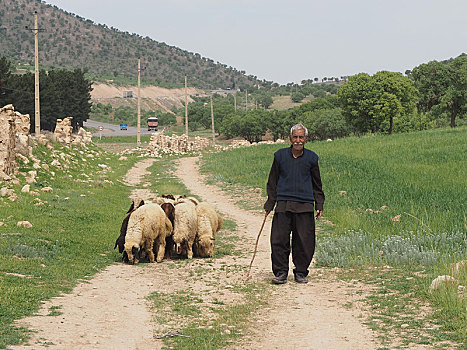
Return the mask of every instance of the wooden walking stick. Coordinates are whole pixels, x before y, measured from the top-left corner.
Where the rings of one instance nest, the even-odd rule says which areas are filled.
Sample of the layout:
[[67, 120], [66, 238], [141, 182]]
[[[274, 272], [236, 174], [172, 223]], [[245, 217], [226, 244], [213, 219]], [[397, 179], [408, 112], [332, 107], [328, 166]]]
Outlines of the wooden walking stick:
[[246, 281], [251, 277], [250, 274], [252, 265], [257, 251], [257, 248], [260, 236], [262, 232], [263, 228], [265, 224], [266, 219], [269, 213], [269, 212], [265, 214], [262, 224], [257, 237], [255, 245], [254, 251], [249, 267], [247, 275], [245, 281]]

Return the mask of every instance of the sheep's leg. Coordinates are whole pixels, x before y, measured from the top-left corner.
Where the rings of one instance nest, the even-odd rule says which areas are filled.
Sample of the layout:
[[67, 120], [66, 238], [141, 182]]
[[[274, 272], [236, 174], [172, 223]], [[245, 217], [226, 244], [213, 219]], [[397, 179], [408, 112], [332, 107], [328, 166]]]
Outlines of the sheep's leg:
[[193, 257], [193, 252], [192, 248], [193, 246], [193, 242], [188, 242], [188, 246], [187, 257], [188, 259], [192, 259]]
[[165, 238], [161, 238], [161, 236], [159, 236], [157, 240], [158, 242], [157, 263], [158, 262], [162, 262], [163, 259], [165, 254], [166, 240]]
[[155, 258], [154, 253], [152, 249], [154, 241], [153, 239], [148, 239], [146, 243], [146, 251], [148, 255], [149, 259], [149, 260], [151, 263], [155, 262]]

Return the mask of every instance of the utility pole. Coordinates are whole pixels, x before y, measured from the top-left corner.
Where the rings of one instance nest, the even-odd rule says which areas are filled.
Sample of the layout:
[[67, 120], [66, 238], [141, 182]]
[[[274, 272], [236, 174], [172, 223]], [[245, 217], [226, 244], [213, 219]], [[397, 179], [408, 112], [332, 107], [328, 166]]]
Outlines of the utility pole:
[[245, 110], [247, 110], [248, 98], [248, 92], [246, 88], [245, 93]]
[[185, 74], [185, 133], [188, 138], [188, 107], [187, 90], [187, 77]]
[[215, 141], [215, 134], [214, 119], [213, 106], [212, 93], [210, 96], [211, 109], [211, 113], [212, 129], [212, 134], [213, 144], [215, 147], [216, 142]]
[[234, 93], [234, 107], [235, 113], [237, 111], [237, 107], [236, 96], [236, 90]]
[[44, 29], [38, 29], [38, 19], [37, 10], [34, 13], [34, 28], [30, 29], [27, 25], [25, 28], [34, 31], [35, 43], [35, 135], [36, 137], [40, 135], [40, 107], [39, 84], [39, 71], [38, 48], [38, 34], [40, 31], [44, 31]]
[[140, 146], [141, 142], [141, 110], [140, 91], [140, 77], [141, 69], [140, 62], [140, 58], [138, 58], [138, 77], [137, 106], [137, 146]]

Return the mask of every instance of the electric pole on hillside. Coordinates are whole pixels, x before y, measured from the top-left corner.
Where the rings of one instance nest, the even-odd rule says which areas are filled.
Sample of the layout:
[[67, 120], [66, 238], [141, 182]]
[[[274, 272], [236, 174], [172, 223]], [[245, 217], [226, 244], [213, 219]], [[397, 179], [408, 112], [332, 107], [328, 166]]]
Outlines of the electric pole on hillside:
[[235, 113], [237, 110], [236, 96], [237, 92], [235, 90], [234, 95], [234, 107]]
[[140, 146], [141, 142], [141, 115], [140, 111], [141, 107], [140, 96], [140, 79], [141, 69], [140, 62], [140, 58], [138, 58], [138, 80], [137, 85], [138, 83], [137, 92], [137, 146]]
[[245, 93], [245, 110], [247, 110], [248, 96], [248, 92], [246, 88]]
[[188, 136], [188, 103], [187, 86], [187, 77], [185, 74], [185, 131], [187, 138]]
[[212, 129], [212, 134], [213, 144], [215, 147], [216, 142], [215, 141], [215, 134], [214, 119], [213, 106], [212, 93], [210, 96], [211, 109], [211, 113]]
[[35, 135], [36, 137], [40, 135], [40, 106], [39, 85], [39, 70], [38, 47], [38, 33], [45, 30], [38, 28], [38, 18], [37, 11], [34, 11], [34, 28], [32, 29], [27, 26], [25, 28], [34, 31], [35, 43]]

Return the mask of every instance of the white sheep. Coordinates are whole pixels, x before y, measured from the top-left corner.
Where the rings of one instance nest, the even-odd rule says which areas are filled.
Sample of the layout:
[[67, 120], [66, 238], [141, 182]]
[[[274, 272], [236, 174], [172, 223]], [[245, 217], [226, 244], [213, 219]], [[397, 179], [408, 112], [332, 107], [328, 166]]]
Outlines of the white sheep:
[[220, 215], [216, 212], [214, 207], [208, 203], [200, 203], [196, 208], [198, 225], [197, 234], [193, 248], [196, 255], [200, 257], [212, 257], [214, 253], [214, 249], [216, 234], [222, 227], [223, 220]]
[[173, 228], [169, 219], [162, 208], [158, 204], [150, 203], [142, 206], [137, 209], [132, 213], [128, 222], [127, 233], [125, 239], [124, 249], [128, 256], [128, 259], [131, 264], [139, 262], [139, 252], [140, 248], [146, 252], [150, 262], [154, 262], [155, 258], [153, 250], [154, 241], [156, 241], [157, 253], [157, 262], [161, 262], [164, 257], [166, 241], [166, 236], [172, 232]]
[[176, 253], [180, 255], [186, 255], [188, 259], [193, 259], [193, 253], [192, 248], [197, 232], [197, 219], [196, 206], [190, 200], [185, 202], [177, 203], [175, 206], [175, 216], [173, 232], [173, 239], [176, 249]]
[[192, 197], [188, 197], [185, 195], [181, 195], [183, 196], [179, 196], [175, 199], [175, 203], [191, 202], [195, 205], [198, 205], [200, 203], [196, 198]]

